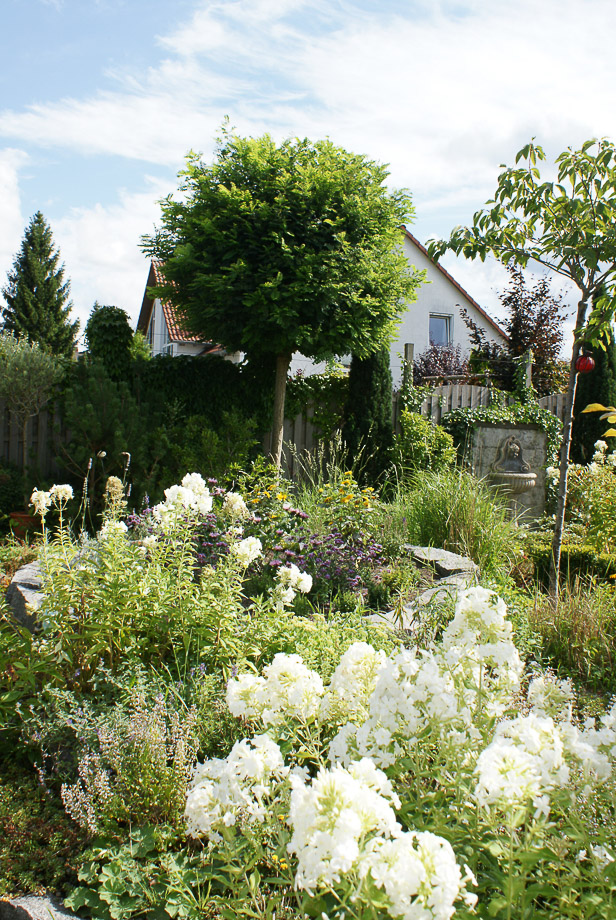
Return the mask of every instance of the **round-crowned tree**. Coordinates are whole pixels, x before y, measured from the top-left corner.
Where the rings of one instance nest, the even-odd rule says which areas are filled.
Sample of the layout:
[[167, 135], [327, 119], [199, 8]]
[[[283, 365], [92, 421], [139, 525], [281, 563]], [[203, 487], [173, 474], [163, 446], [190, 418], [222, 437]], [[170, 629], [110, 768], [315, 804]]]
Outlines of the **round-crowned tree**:
[[101, 361], [111, 379], [115, 381], [125, 380], [130, 366], [133, 335], [128, 316], [124, 310], [116, 306], [108, 305], [101, 305], [96, 301], [85, 328], [85, 335], [89, 353], [92, 358]]
[[162, 202], [162, 226], [143, 241], [144, 251], [161, 262], [166, 283], [151, 292], [169, 300], [190, 330], [233, 351], [270, 356], [276, 363], [272, 458], [280, 464], [286, 381], [292, 355], [297, 352], [319, 360], [328, 355], [353, 353], [363, 358], [387, 345], [423, 274], [410, 271], [400, 245], [400, 225], [410, 220], [413, 209], [407, 192], [392, 192], [384, 186], [388, 173], [383, 166], [324, 141], [288, 140], [278, 145], [267, 135], [260, 138], [239, 138], [224, 128], [213, 164], [206, 164], [196, 155], [188, 155], [179, 201], [169, 197]]

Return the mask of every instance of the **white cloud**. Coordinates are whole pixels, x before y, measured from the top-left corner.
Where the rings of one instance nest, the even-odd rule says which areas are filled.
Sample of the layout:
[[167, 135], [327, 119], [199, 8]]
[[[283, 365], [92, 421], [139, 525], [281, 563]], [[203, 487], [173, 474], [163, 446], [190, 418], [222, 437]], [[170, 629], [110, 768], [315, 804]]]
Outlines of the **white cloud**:
[[126, 310], [135, 326], [146, 284], [149, 263], [138, 247], [142, 234], [151, 232], [154, 224], [161, 216], [157, 200], [168, 191], [160, 180], [148, 179], [148, 190], [136, 193], [121, 192], [117, 202], [108, 206], [98, 204], [91, 208], [74, 209], [62, 219], [54, 221], [54, 238], [61, 251], [71, 283], [71, 295], [74, 305], [74, 315], [80, 319], [82, 332], [95, 300], [103, 304], [113, 304]]
[[19, 185], [19, 171], [26, 164], [27, 156], [23, 150], [9, 148], [0, 151], [0, 201], [2, 205], [2, 216], [0, 222], [0, 287], [4, 286], [7, 272], [11, 269], [14, 257], [19, 250], [25, 227], [25, 223], [21, 210], [21, 203]]

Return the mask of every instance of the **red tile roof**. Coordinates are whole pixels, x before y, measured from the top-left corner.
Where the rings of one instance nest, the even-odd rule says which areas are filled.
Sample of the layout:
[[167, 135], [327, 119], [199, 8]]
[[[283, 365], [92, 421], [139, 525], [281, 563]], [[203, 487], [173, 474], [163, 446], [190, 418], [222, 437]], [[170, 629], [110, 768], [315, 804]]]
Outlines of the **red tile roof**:
[[[151, 287], [164, 284], [165, 280], [162, 271], [161, 263], [152, 261], [136, 329], [146, 335], [154, 303], [153, 299], [149, 295], [147, 290]], [[169, 335], [169, 340], [174, 343], [202, 343], [208, 345], [199, 336], [188, 333], [179, 319], [172, 304], [166, 301], [161, 301], [162, 308]], [[214, 349], [215, 345], [210, 347]]]

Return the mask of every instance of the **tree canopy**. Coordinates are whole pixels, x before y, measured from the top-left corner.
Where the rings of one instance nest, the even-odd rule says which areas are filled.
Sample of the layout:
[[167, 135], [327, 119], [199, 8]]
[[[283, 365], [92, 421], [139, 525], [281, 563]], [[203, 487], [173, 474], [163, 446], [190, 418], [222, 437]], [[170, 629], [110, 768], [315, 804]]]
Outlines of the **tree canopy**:
[[616, 149], [611, 141], [605, 138], [587, 140], [579, 150], [567, 149], [556, 158], [556, 181], [542, 181], [537, 163], [546, 159], [541, 146], [530, 143], [517, 153], [515, 167], [507, 168], [499, 175], [496, 193], [483, 210], [474, 213], [472, 227], [456, 227], [449, 239], [432, 241], [428, 247], [432, 257], [438, 257], [448, 250], [467, 257], [484, 259], [490, 254], [508, 265], [525, 266], [533, 260], [573, 282], [580, 292], [574, 332], [560, 460], [559, 498], [555, 526], [551, 588], [557, 595], [561, 548], [567, 490], [567, 475], [574, 400], [577, 376], [575, 364], [583, 345], [597, 343], [608, 334], [616, 305]]
[[2, 327], [5, 332], [38, 344], [55, 354], [72, 355], [79, 326], [79, 321], [70, 322], [72, 304], [69, 299], [70, 283], [64, 280], [64, 265], [60, 265], [60, 253], [54, 246], [52, 232], [42, 213], [38, 211], [32, 218], [25, 232], [20, 251], [16, 257], [2, 292], [6, 305], [2, 311]]
[[182, 179], [180, 200], [170, 196], [163, 201], [161, 228], [143, 240], [144, 251], [162, 262], [166, 283], [152, 292], [171, 301], [191, 332], [248, 355], [272, 355], [276, 360], [276, 387], [273, 455], [279, 461], [286, 377], [292, 355], [297, 351], [314, 358], [351, 352], [363, 358], [387, 344], [407, 303], [413, 299], [422, 275], [410, 269], [400, 246], [400, 225], [411, 218], [413, 209], [407, 192], [391, 192], [385, 187], [386, 167], [333, 145], [330, 141], [286, 140], [278, 146], [268, 134], [258, 138], [239, 138], [224, 128], [213, 164], [205, 164], [197, 154], [189, 154]]

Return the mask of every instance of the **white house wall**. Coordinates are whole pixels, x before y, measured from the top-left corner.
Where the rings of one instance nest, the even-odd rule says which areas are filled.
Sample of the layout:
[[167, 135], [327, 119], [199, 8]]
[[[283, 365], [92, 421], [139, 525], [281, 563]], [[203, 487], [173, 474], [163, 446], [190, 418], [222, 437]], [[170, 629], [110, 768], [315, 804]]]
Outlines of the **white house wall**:
[[[470, 316], [485, 333], [489, 341], [503, 341], [503, 338], [476, 308], [473, 304], [413, 242], [405, 235], [403, 243], [405, 254], [409, 262], [416, 270], [426, 270], [426, 282], [417, 290], [417, 300], [410, 304], [404, 315], [396, 337], [390, 348], [390, 360], [394, 387], [399, 386], [402, 379], [402, 363], [406, 344], [413, 344], [415, 358], [430, 347], [429, 333], [430, 314], [450, 316], [451, 339], [454, 346], [460, 346], [463, 356], [470, 354], [471, 344], [468, 330], [461, 315], [461, 310], [465, 308]], [[299, 369], [305, 374], [320, 373], [325, 367], [324, 363], [317, 364], [299, 353], [292, 358], [291, 373], [295, 374]]]

